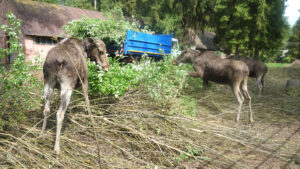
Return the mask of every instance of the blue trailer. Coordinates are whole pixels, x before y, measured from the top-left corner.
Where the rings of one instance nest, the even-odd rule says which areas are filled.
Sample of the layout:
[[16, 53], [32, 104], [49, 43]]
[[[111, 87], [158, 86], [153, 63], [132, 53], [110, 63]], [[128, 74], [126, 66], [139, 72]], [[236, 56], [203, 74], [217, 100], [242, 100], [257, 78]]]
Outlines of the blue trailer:
[[114, 52], [119, 52], [126, 56], [140, 56], [144, 54], [146, 54], [151, 57], [152, 57], [156, 60], [159, 60], [163, 58], [163, 56], [168, 55], [171, 53], [172, 47], [172, 34], [159, 34], [153, 35], [145, 33], [137, 32], [128, 29], [125, 42], [121, 51], [121, 49], [117, 47], [112, 45], [108, 45], [107, 50], [108, 53], [110, 54]]

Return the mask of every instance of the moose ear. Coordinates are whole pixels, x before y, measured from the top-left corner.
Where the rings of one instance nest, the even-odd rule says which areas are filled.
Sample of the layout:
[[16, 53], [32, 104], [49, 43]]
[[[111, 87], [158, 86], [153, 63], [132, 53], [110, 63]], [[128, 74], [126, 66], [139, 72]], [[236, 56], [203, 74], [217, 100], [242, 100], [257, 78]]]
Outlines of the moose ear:
[[87, 52], [90, 47], [92, 47], [92, 46], [94, 43], [94, 39], [89, 37], [87, 38], [86, 38], [82, 41], [82, 45], [83, 45], [86, 52]]
[[93, 38], [87, 37], [89, 38], [85, 38], [83, 41], [84, 46], [88, 46], [95, 43]]
[[86, 38], [89, 43], [94, 43], [94, 39], [90, 37]]

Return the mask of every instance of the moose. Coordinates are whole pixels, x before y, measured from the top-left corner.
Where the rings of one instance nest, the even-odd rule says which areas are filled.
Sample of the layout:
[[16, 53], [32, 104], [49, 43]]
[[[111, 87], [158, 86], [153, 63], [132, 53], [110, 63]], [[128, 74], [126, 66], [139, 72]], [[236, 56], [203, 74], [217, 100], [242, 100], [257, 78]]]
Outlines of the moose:
[[256, 78], [258, 87], [259, 89], [259, 96], [261, 96], [262, 91], [264, 87], [264, 78], [268, 70], [267, 65], [264, 63], [258, 60], [254, 60], [249, 58], [245, 56], [239, 56], [231, 54], [228, 58], [242, 61], [247, 64], [247, 65], [249, 69], [249, 77]]
[[87, 66], [86, 57], [90, 58], [91, 61], [95, 61], [99, 66], [107, 72], [109, 68], [109, 63], [108, 59], [106, 55], [106, 47], [104, 42], [98, 39], [94, 38], [86, 38], [82, 41], [75, 38], [68, 38], [63, 40], [56, 46], [49, 51], [46, 58], [45, 62], [43, 66], [44, 82], [44, 93], [45, 105], [43, 113], [44, 115], [44, 119], [42, 128], [41, 135], [45, 134], [45, 131], [47, 122], [47, 118], [50, 111], [50, 98], [53, 92], [54, 88], [60, 89], [60, 97], [61, 99], [60, 106], [57, 112], [57, 121], [56, 136], [54, 148], [55, 153], [58, 155], [60, 154], [60, 135], [65, 113], [69, 104], [73, 90], [81, 86], [85, 97], [87, 97], [88, 89], [88, 70]]
[[186, 49], [173, 61], [177, 65], [181, 63], [189, 63], [193, 64], [193, 69], [194, 67], [195, 72], [188, 73], [185, 77], [189, 76], [190, 77], [200, 77], [203, 81], [203, 89], [205, 89], [208, 84], [208, 81], [216, 82], [216, 83], [229, 85], [231, 87], [238, 102], [239, 103], [238, 110], [235, 121], [239, 123], [240, 113], [243, 105], [244, 97], [248, 100], [249, 106], [249, 119], [250, 123], [253, 122], [252, 112], [251, 105], [251, 98], [248, 92], [247, 87], [247, 83], [249, 72], [248, 66], [244, 62], [235, 60], [225, 59], [220, 58], [215, 52], [211, 51], [207, 51], [201, 52], [196, 50], [190, 49]]

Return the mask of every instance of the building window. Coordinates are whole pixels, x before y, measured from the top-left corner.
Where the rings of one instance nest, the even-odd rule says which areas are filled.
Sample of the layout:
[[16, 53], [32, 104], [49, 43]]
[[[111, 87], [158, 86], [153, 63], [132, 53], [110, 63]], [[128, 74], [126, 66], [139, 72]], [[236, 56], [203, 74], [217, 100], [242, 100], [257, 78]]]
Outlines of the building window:
[[57, 44], [57, 41], [54, 39], [50, 37], [43, 37], [35, 36], [34, 39], [35, 44], [42, 44], [53, 45]]

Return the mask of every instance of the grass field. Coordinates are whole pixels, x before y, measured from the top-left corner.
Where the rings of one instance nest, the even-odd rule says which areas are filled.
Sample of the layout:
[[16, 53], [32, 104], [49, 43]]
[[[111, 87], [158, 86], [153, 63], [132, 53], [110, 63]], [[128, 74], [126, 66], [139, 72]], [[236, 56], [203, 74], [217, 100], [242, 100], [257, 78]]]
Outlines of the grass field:
[[289, 64], [283, 63], [267, 63], [267, 66], [270, 68], [282, 68], [287, 66]]
[[182, 89], [175, 98], [170, 98], [168, 103], [161, 104], [154, 101], [144, 89], [133, 89], [117, 99], [110, 97], [98, 97], [90, 98], [95, 120], [97, 124], [96, 131], [92, 130], [88, 116], [84, 109], [84, 103], [83, 98], [79, 92], [75, 92], [68, 110], [62, 131], [61, 144], [62, 153], [59, 157], [55, 156], [52, 150], [55, 137], [55, 115], [59, 102], [56, 94], [52, 99], [52, 112], [45, 137], [38, 137], [41, 129], [42, 111], [43, 104], [41, 94], [34, 96], [41, 104], [34, 111], [26, 113], [30, 118], [27, 124], [18, 125], [15, 132], [0, 132], [0, 168], [99, 168], [96, 145], [93, 135], [95, 131], [100, 141], [101, 159], [101, 168], [156, 168], [206, 168], [300, 168], [300, 89], [285, 90], [285, 82], [289, 79], [300, 79], [300, 68], [287, 66], [280, 64], [268, 64], [269, 70], [266, 76], [263, 96], [258, 97], [258, 88], [253, 78], [249, 80], [248, 86], [252, 100], [252, 105], [254, 116], [254, 124], [248, 124], [248, 107], [245, 100], [239, 125], [233, 121], [237, 110], [237, 103], [229, 87], [212, 83], [207, 91], [202, 91], [202, 81], [198, 79], [187, 79]]

